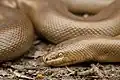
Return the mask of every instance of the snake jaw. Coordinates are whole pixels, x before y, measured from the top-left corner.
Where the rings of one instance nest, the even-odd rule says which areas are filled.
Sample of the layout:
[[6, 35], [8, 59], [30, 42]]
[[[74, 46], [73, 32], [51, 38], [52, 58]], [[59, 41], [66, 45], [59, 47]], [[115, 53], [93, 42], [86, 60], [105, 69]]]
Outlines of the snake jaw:
[[59, 67], [60, 63], [61, 62], [64, 60], [64, 56], [62, 52], [56, 53], [58, 52], [52, 52], [48, 54], [43, 56], [43, 62], [47, 65], [51, 66], [54, 65], [58, 65]]

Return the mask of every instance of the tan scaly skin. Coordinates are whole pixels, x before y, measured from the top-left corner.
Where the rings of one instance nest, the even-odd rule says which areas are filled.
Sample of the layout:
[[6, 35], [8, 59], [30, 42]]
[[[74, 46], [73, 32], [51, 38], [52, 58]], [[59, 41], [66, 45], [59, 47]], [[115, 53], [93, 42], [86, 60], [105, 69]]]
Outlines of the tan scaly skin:
[[[112, 40], [112, 37], [114, 37], [120, 34], [120, 0], [113, 1], [109, 2], [105, 5], [112, 3], [112, 4], [101, 11], [96, 15], [88, 18], [86, 19], [76, 16], [69, 12], [69, 8], [67, 4], [59, 0], [10, 0], [12, 1], [6, 0], [1, 0], [0, 3], [2, 5], [7, 6], [12, 8], [16, 8], [20, 10], [26, 14], [32, 22], [37, 33], [42, 36], [49, 41], [55, 44], [58, 44], [53, 51], [47, 55], [43, 56], [43, 61], [48, 65], [57, 66], [61, 66], [71, 64], [88, 60], [95, 60], [107, 62], [107, 61], [114, 62], [119, 62], [120, 60], [118, 59], [119, 53], [119, 48], [120, 42], [119, 44], [119, 39], [113, 38]], [[33, 34], [32, 33], [33, 29], [31, 27], [27, 29], [24, 26], [23, 32], [27, 33], [24, 35], [19, 35], [19, 33], [15, 34], [18, 36], [18, 35], [21, 37], [30, 36], [32, 37], [25, 38], [26, 43], [27, 44], [20, 44], [20, 46], [24, 46], [28, 48], [25, 50], [21, 50], [25, 47], [18, 49], [14, 45], [15, 49], [17, 49], [12, 53], [14, 57], [11, 56], [10, 52], [5, 51], [7, 50], [7, 49], [12, 51], [13, 49], [6, 48], [4, 52], [6, 53], [1, 53], [0, 58], [1, 61], [3, 55], [5, 55], [5, 57], [12, 57], [13, 58], [8, 58], [9, 59], [15, 58], [23, 53], [19, 51], [25, 51], [24, 52], [31, 46], [33, 38]], [[22, 18], [25, 23], [30, 22], [23, 18], [22, 15], [17, 15], [12, 18], [17, 17], [18, 22], [21, 18]], [[20, 40], [15, 40], [11, 40], [18, 44]], [[93, 37], [88, 37], [87, 39], [83, 39], [89, 35]], [[109, 36], [111, 38], [107, 38], [102, 36]], [[16, 24], [14, 21], [10, 23]], [[0, 52], [4, 49], [0, 48]], [[21, 27], [16, 28], [21, 30]], [[97, 11], [93, 11], [94, 14]], [[9, 24], [7, 30], [7, 32], [9, 28]], [[31, 35], [27, 34], [31, 32]], [[3, 34], [7, 36], [9, 34]], [[98, 36], [96, 39], [94, 36]], [[21, 38], [23, 42], [24, 38]], [[7, 45], [11, 47], [11, 44]], [[5, 58], [3, 58], [4, 60], [8, 60]], [[28, 23], [29, 25], [32, 23]], [[17, 53], [18, 51], [21, 53]], [[8, 21], [4, 22], [7, 23], [7, 22]], [[63, 46], [61, 46], [62, 43]], [[93, 0], [88, 0], [91, 1]], [[8, 3], [5, 2], [7, 1]], [[14, 34], [16, 33], [15, 31]], [[72, 41], [70, 40], [73, 39]], [[97, 60], [96, 58], [97, 55]]]
[[30, 48], [32, 44], [34, 37], [33, 27], [31, 22], [27, 17], [25, 14], [20, 11], [13, 9], [5, 7], [0, 7], [0, 11], [1, 9], [0, 14], [0, 61], [4, 61], [9, 60], [16, 58], [20, 56]]

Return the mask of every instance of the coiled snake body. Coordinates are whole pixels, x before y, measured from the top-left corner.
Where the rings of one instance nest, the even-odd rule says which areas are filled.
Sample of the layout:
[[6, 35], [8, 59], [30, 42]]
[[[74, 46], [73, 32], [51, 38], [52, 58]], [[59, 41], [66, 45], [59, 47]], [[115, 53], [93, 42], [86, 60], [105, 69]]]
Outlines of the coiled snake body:
[[[65, 4], [64, 0], [60, 1], [61, 0], [11, 0], [14, 2], [10, 3], [15, 5], [11, 5], [13, 6], [7, 4], [4, 0], [0, 2], [0, 3], [5, 6], [18, 9], [26, 14], [32, 22], [39, 36], [40, 35], [41, 35], [49, 41], [55, 44], [57, 44], [53, 51], [43, 57], [43, 61], [48, 65], [56, 66], [60, 66], [72, 64], [88, 60], [94, 60], [108, 62], [120, 62], [119, 55], [120, 57], [120, 42], [118, 37], [117, 38], [114, 36], [118, 36], [120, 34], [120, 2], [119, 0], [113, 1], [115, 0], [108, 1], [109, 6], [100, 11], [97, 15], [93, 16], [94, 17], [83, 18], [76, 16], [69, 12], [69, 5]], [[23, 32], [26, 31], [26, 35], [21, 35], [21, 37], [28, 36], [26, 42], [28, 39], [28, 43], [26, 43], [26, 45], [20, 44], [20, 46], [25, 46], [29, 48], [31, 44], [27, 45], [30, 42], [32, 43], [33, 38], [32, 30], [30, 27], [30, 30], [23, 29]], [[6, 52], [8, 53], [1, 53], [0, 60], [1, 60], [2, 55], [10, 56], [11, 53]], [[29, 21], [23, 21], [25, 20], [24, 18], [22, 22], [26, 22], [26, 26], [23, 27], [27, 28], [29, 28], [27, 24]], [[21, 51], [25, 52], [27, 50], [22, 50], [24, 48], [20, 48], [15, 51]], [[15, 54], [19, 56], [21, 52], [19, 53], [14, 52], [13, 54]], [[91, 12], [96, 13], [98, 9], [97, 9]], [[32, 34], [32, 36], [28, 35], [29, 34], [27, 33]], [[18, 18], [19, 21], [22, 18]], [[17, 42], [17, 39], [13, 41]], [[76, 9], [75, 11], [72, 12], [76, 12]], [[83, 11], [85, 11], [84, 8]], [[6, 58], [3, 59], [6, 60]]]
[[32, 44], [33, 40], [33, 27], [30, 20], [28, 19], [26, 15], [25, 15], [21, 12], [17, 10], [8, 8], [6, 7], [0, 7], [0, 11], [1, 9], [0, 14], [0, 61], [9, 60], [17, 57], [21, 55], [27, 50], [29, 49]]

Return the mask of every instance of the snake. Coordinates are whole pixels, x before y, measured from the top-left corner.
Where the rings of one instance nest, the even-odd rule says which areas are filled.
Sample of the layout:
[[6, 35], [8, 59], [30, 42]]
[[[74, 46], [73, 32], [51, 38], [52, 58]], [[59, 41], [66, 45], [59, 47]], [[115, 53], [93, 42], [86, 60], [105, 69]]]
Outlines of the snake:
[[27, 50], [29, 49], [32, 44], [33, 40], [33, 34], [34, 34], [33, 30], [33, 26], [31, 22], [27, 16], [25, 14], [18, 10], [7, 8], [9, 7], [4, 7], [0, 6], [0, 11], [1, 9], [0, 14], [0, 60], [1, 62], [4, 61], [8, 60], [13, 59], [21, 55]]
[[[78, 0], [72, 1], [74, 0], [2, 0], [0, 1], [1, 9], [0, 16], [1, 22], [0, 45], [0, 61], [2, 61], [11, 60], [20, 56], [29, 49], [32, 45], [34, 38], [34, 32], [36, 32], [38, 36], [47, 40], [55, 45], [55, 47], [52, 51], [47, 54], [43, 56], [43, 61], [46, 65], [53, 66], [61, 66], [70, 65], [81, 62], [90, 60], [108, 62], [120, 62], [120, 42], [119, 38], [120, 30], [120, 1], [118, 0], [102, 0], [98, 1], [92, 0], [85, 0], [87, 1]], [[72, 13], [79, 13], [81, 12], [86, 12], [94, 14], [97, 13], [96, 15], [85, 18], [78, 16], [77, 16]], [[72, 3], [77, 2], [74, 4]]]

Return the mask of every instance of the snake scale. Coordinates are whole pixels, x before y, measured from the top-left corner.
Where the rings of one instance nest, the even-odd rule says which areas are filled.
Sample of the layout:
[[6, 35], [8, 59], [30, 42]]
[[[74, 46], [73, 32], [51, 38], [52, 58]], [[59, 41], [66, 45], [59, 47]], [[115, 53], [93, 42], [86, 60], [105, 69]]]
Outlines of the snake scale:
[[[80, 62], [91, 60], [105, 62], [120, 62], [120, 38], [115, 36], [119, 36], [120, 32], [120, 0], [101, 0], [97, 2], [98, 1], [92, 0], [88, 0], [84, 1], [80, 0], [1, 0], [0, 3], [1, 7], [0, 8], [1, 12], [0, 13], [0, 21], [2, 28], [1, 26], [0, 37], [0, 61], [3, 61], [10, 60], [17, 57], [21, 55], [25, 52], [31, 47], [34, 37], [34, 35], [33, 26], [38, 35], [43, 37], [52, 43], [56, 45], [54, 49], [48, 54], [43, 56], [43, 62], [48, 65], [53, 66], [62, 66], [74, 64]], [[71, 13], [71, 12], [75, 13], [85, 12], [94, 13], [98, 13], [94, 16], [93, 16], [86, 18], [79, 17]], [[96, 7], [94, 7], [95, 5], [96, 3]]]

